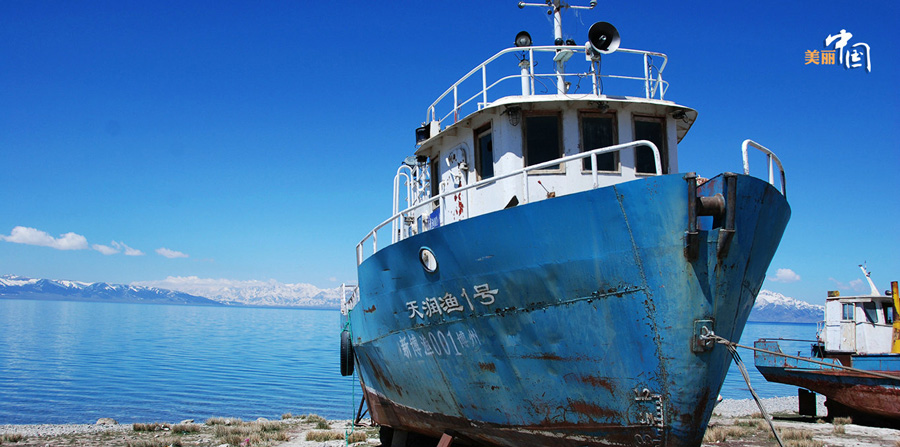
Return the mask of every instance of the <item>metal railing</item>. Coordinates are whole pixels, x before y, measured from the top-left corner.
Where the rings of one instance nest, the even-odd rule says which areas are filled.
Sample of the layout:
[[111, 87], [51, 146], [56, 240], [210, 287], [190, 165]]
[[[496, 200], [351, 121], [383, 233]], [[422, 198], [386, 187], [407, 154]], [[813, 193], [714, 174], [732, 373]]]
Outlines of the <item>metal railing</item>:
[[771, 185], [775, 185], [774, 181], [773, 160], [780, 170], [781, 190], [782, 195], [786, 197], [785, 172], [780, 159], [769, 149], [752, 140], [748, 139], [742, 143], [743, 171], [745, 175], [749, 175], [750, 173], [748, 153], [748, 147], [752, 147], [766, 154], [768, 167], [768, 181]]
[[[523, 183], [523, 205], [529, 202], [529, 187], [528, 178], [529, 172], [543, 169], [572, 161], [590, 157], [591, 161], [592, 188], [597, 188], [599, 184], [599, 176], [597, 166], [597, 156], [605, 153], [614, 152], [629, 148], [643, 146], [649, 147], [653, 152], [656, 170], [653, 175], [661, 175], [661, 160], [658, 147], [649, 140], [639, 140], [632, 142], [596, 149], [530, 166], [514, 171], [453, 189], [430, 198], [423, 202], [396, 213], [378, 225], [365, 236], [357, 245], [357, 263], [361, 264], [363, 260], [363, 249], [367, 240], [372, 239], [372, 254], [378, 251], [377, 232], [388, 224], [396, 223], [394, 228], [403, 226], [403, 219], [418, 209], [432, 204], [436, 201], [440, 201], [441, 217], [443, 223], [446, 210], [446, 198], [474, 188], [479, 188], [512, 177], [521, 176]], [[396, 240], [403, 240], [403, 233]]]
[[[479, 99], [477, 106], [478, 111], [490, 104], [489, 92], [505, 81], [527, 79], [530, 88], [526, 94], [532, 94], [535, 90], [535, 80], [542, 78], [553, 79], [552, 94], [580, 94], [560, 91], [556, 85], [556, 78], [582, 78], [589, 76], [592, 80], [591, 94], [598, 95], [602, 93], [601, 83], [603, 78], [643, 81], [645, 98], [663, 100], [668, 84], [661, 76], [667, 64], [667, 56], [662, 53], [618, 48], [614, 53], [637, 54], [643, 57], [643, 76], [631, 76], [599, 73], [600, 61], [591, 61], [589, 71], [566, 73], [549, 72], [540, 74], [535, 71], [535, 54], [551, 54], [555, 56], [562, 52], [569, 52], [569, 57], [586, 52], [584, 46], [533, 46], [508, 48], [497, 53], [473, 69], [462, 77], [442, 94], [426, 109], [426, 122], [435, 121], [442, 123], [452, 116], [456, 123], [464, 107]], [[522, 53], [520, 64], [526, 64], [527, 74], [524, 68], [521, 73], [504, 76], [488, 84], [487, 66], [502, 56], [510, 53]], [[460, 99], [459, 94], [461, 84], [478, 73], [482, 74], [480, 89], [470, 96]], [[452, 106], [448, 112], [438, 118], [437, 107], [452, 94]], [[653, 57], [662, 58], [662, 64], [657, 68], [652, 62]], [[548, 58], [546, 66], [556, 67], [556, 63]], [[655, 68], [656, 74], [652, 74]]]
[[[359, 287], [354, 284], [341, 283], [341, 314], [347, 316], [350, 310], [354, 308], [359, 299]], [[347, 295], [348, 291], [350, 294], [349, 298]]]

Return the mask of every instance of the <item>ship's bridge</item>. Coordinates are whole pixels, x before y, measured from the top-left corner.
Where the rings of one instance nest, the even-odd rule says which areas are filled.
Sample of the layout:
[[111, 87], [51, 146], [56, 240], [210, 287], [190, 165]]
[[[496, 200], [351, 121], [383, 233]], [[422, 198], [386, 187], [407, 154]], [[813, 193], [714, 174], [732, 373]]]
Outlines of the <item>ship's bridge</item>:
[[416, 130], [417, 151], [400, 166], [394, 180], [393, 216], [371, 231], [357, 246], [358, 264], [364, 259], [364, 245], [371, 239], [372, 253], [378, 250], [378, 231], [390, 224], [392, 242], [447, 224], [503, 209], [652, 176], [678, 172], [678, 145], [697, 117], [697, 111], [665, 99], [669, 84], [662, 76], [669, 59], [664, 53], [618, 48], [618, 33], [612, 25], [600, 22], [591, 27], [588, 44], [581, 46], [558, 39], [555, 46], [534, 46], [525, 32], [516, 37], [516, 47], [504, 49], [470, 70], [427, 107], [424, 124]]

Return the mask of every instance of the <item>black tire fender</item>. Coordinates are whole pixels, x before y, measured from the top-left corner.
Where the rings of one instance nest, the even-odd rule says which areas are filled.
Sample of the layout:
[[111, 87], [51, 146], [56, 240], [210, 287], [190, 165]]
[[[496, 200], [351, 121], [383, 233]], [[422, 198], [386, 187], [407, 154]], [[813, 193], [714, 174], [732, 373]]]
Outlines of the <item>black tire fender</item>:
[[341, 372], [342, 376], [349, 376], [353, 374], [354, 368], [354, 356], [352, 342], [350, 332], [345, 330], [341, 334], [340, 363]]

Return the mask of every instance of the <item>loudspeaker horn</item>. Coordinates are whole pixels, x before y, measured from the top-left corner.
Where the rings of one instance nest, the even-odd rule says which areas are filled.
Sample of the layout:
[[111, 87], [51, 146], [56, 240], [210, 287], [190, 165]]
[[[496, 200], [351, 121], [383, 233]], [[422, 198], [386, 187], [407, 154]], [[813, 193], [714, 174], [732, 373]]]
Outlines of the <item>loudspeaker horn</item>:
[[521, 31], [516, 35], [515, 42], [515, 47], [527, 47], [532, 45], [532, 40], [530, 34], [526, 31]]
[[614, 52], [620, 46], [620, 36], [616, 28], [611, 24], [607, 22], [595, 22], [590, 28], [588, 34], [588, 40], [593, 51], [602, 54], [609, 54]]

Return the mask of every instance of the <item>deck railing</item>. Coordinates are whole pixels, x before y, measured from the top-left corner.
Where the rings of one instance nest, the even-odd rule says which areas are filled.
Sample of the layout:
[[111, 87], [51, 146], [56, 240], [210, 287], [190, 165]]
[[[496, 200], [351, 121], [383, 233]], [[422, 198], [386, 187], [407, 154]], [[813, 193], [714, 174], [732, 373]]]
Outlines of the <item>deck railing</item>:
[[767, 155], [768, 175], [768, 181], [771, 185], [775, 185], [774, 180], [773, 161], [778, 166], [780, 173], [780, 179], [781, 183], [780, 188], [782, 195], [786, 197], [785, 172], [780, 159], [769, 149], [752, 140], [746, 139], [742, 145], [743, 169], [745, 176], [750, 174], [748, 147], [752, 147], [762, 152]]
[[592, 188], [597, 188], [599, 184], [599, 176], [597, 166], [597, 156], [605, 153], [614, 152], [634, 147], [645, 146], [650, 148], [653, 152], [656, 170], [655, 175], [661, 175], [661, 162], [659, 150], [655, 144], [647, 140], [639, 140], [632, 142], [596, 149], [530, 166], [514, 171], [453, 189], [430, 198], [395, 214], [381, 223], [368, 233], [357, 245], [357, 263], [361, 264], [363, 260], [364, 245], [371, 237], [373, 255], [378, 249], [378, 231], [389, 224], [394, 224], [393, 228], [399, 228], [392, 237], [392, 242], [403, 239], [409, 236], [407, 227], [403, 225], [405, 216], [411, 215], [420, 208], [431, 205], [436, 201], [440, 201], [441, 222], [444, 222], [447, 207], [445, 202], [447, 198], [474, 188], [479, 188], [508, 178], [521, 176], [523, 184], [523, 197], [522, 205], [529, 202], [529, 185], [528, 180], [530, 172], [544, 169], [560, 164], [589, 157], [591, 161]]
[[[503, 84], [512, 84], [506, 81], [519, 81], [518, 85], [522, 85], [523, 95], [533, 95], [535, 91], [535, 81], [543, 79], [552, 80], [547, 94], [558, 94], [577, 95], [586, 93], [559, 91], [557, 80], [589, 77], [592, 81], [590, 94], [598, 95], [602, 93], [602, 79], [621, 79], [644, 82], [644, 98], [663, 100], [669, 84], [661, 78], [667, 63], [667, 56], [662, 53], [618, 48], [613, 54], [634, 54], [642, 56], [643, 66], [643, 76], [638, 76], [602, 73], [600, 61], [591, 61], [588, 71], [575, 71], [571, 73], [559, 73], [555, 71], [539, 72], [535, 70], [537, 65], [555, 68], [560, 54], [566, 54], [565, 58], [573, 65], [579, 57], [583, 64], [588, 63], [584, 58], [585, 50], [584, 46], [532, 46], [508, 48], [497, 53], [467, 73], [443, 93], [426, 110], [426, 122], [439, 121], [443, 127], [444, 122], [452, 117], [454, 123], [462, 116], [471, 112], [464, 106], [471, 105], [477, 100], [477, 107], [472, 106], [471, 111], [482, 109], [498, 98], [490, 96], [491, 91]], [[488, 66], [506, 54], [518, 54], [521, 71], [517, 74], [503, 76], [489, 83]], [[460, 88], [462, 84], [477, 74], [481, 74], [480, 88], [476, 86], [474, 94], [460, 98]], [[452, 104], [442, 107], [442, 113], [449, 108], [443, 115], [438, 116], [438, 108], [452, 97]], [[657, 67], [653, 61], [653, 57], [662, 58], [662, 63]], [[509, 65], [500, 69], [499, 73], [509, 73]], [[507, 92], [498, 97], [509, 96]], [[608, 59], [612, 54], [602, 56]], [[537, 56], [543, 63], [538, 63]]]

